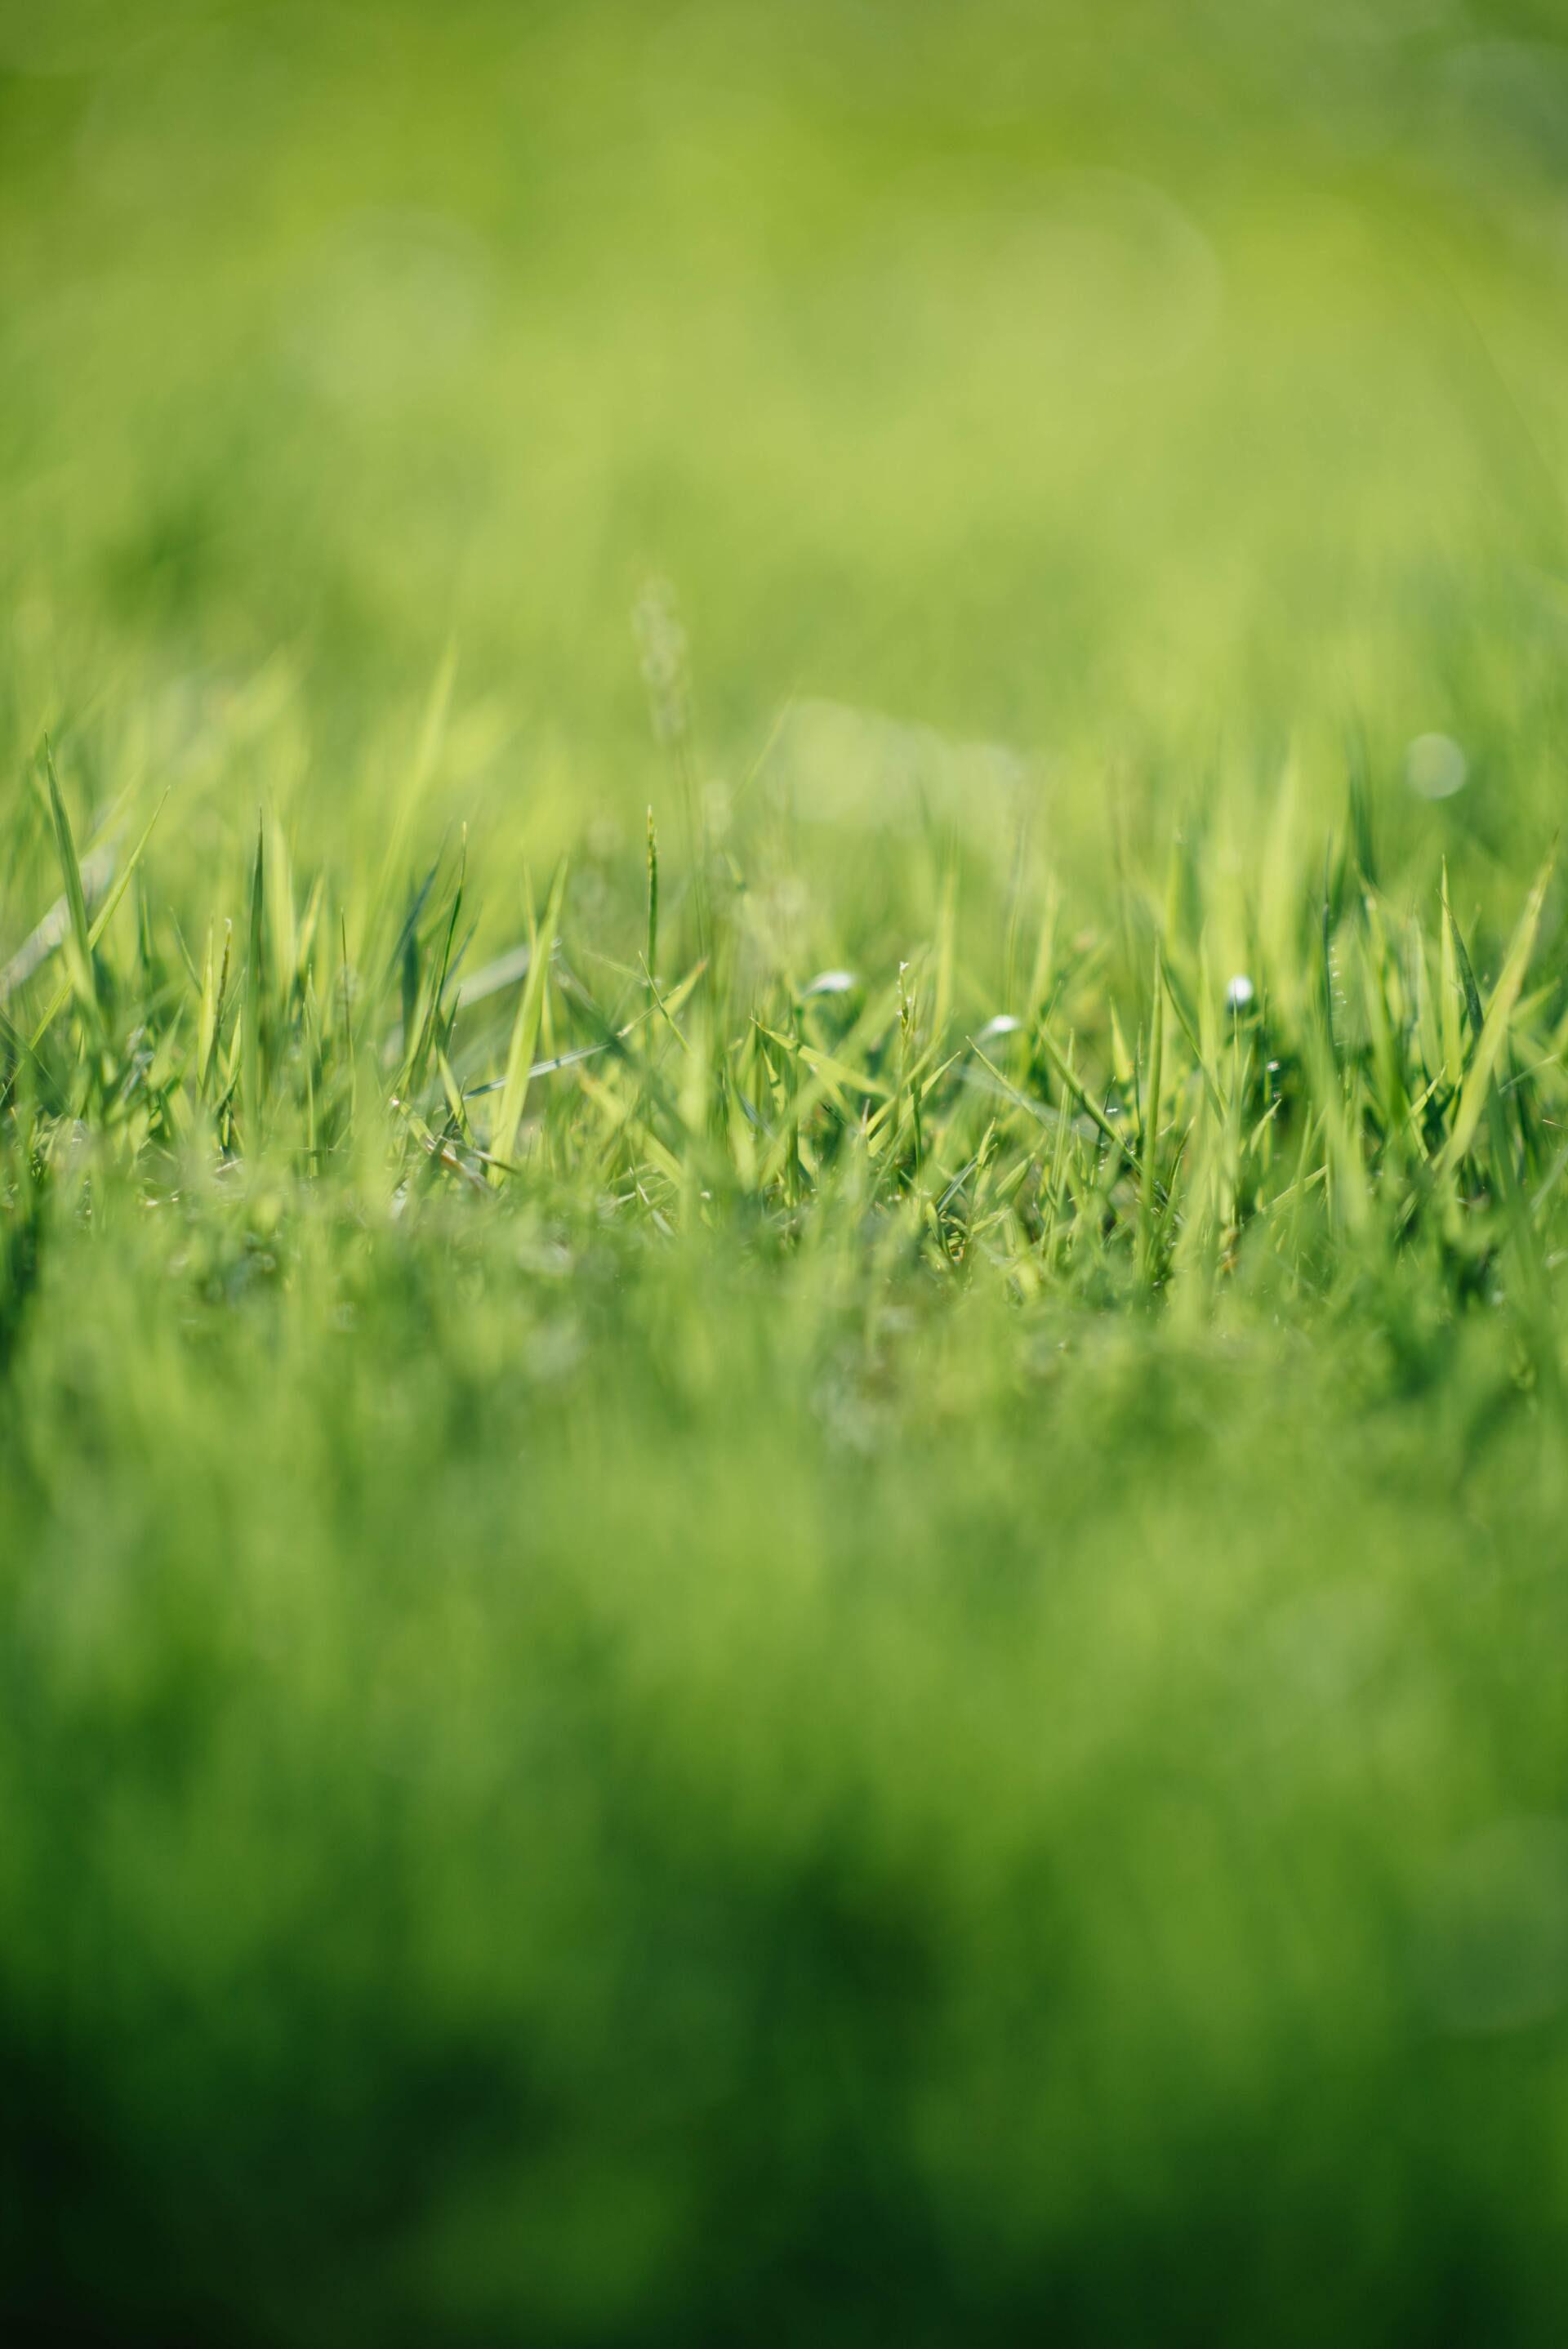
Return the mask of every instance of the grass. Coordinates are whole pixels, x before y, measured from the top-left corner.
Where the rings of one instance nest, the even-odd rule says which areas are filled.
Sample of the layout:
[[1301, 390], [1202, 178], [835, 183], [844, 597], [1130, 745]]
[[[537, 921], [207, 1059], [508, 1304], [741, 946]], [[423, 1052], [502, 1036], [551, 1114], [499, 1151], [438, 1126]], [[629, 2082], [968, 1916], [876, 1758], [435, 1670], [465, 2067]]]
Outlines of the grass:
[[1562, 2330], [1568, 2172], [1568, 1735], [1562, 1705], [1568, 1140], [1562, 813], [1561, 59], [1543, 13], [1208, 9], [1202, 57], [1143, 11], [820, 9], [510, 11], [475, 5], [335, 19], [246, 7], [0, 16], [0, 2310], [23, 2339], [500, 2342], [1546, 2339]]

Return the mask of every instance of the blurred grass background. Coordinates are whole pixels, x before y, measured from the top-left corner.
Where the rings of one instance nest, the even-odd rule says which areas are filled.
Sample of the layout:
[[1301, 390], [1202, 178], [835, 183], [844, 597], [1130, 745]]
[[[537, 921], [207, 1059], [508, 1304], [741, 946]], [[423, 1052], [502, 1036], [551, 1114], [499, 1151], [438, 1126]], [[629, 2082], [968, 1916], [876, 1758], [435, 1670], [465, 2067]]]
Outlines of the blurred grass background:
[[[143, 713], [282, 658], [298, 685], [323, 815], [344, 809], [342, 773], [455, 640], [473, 724], [462, 800], [534, 844], [640, 811], [649, 794], [645, 714], [626, 617], [651, 572], [673, 580], [694, 646], [705, 755], [718, 774], [746, 772], [791, 696], [843, 701], [1061, 765], [1049, 806], [1061, 854], [1104, 869], [1107, 768], [1130, 807], [1202, 794], [1225, 759], [1256, 769], [1292, 732], [1319, 748], [1325, 792], [1338, 792], [1346, 721], [1369, 726], [1399, 816], [1402, 746], [1433, 730], [1472, 743], [1554, 710], [1563, 626], [1563, 285], [1568, 67], [1551, 6], [1383, 5], [842, 6], [7, 6], [0, 34], [0, 361], [6, 383], [0, 541], [22, 730], [134, 680]], [[1469, 796], [1447, 821], [1506, 853], [1522, 779]]]
[[[543, 1170], [504, 1219], [192, 1177], [162, 1214], [88, 1167], [70, 1174], [1, 1361], [0, 2310], [39, 2336], [170, 2341], [1270, 2340], [1556, 2338], [1568, 2188], [1562, 1407], [1524, 1412], [1502, 1316], [1355, 1266], [1317, 1310], [1262, 1280], [1193, 1324], [901, 1280], [839, 1228], [779, 1268], [727, 1237], [665, 1251]], [[22, 771], [48, 726], [80, 823], [170, 782], [147, 888], [192, 938], [243, 905], [257, 803], [280, 815], [299, 872], [379, 867], [445, 648], [457, 658], [449, 721], [413, 817], [427, 847], [463, 822], [490, 942], [518, 937], [525, 870], [573, 848], [572, 920], [628, 963], [641, 942], [644, 809], [659, 806], [669, 926], [685, 921], [677, 788], [652, 736], [634, 611], [665, 578], [689, 643], [702, 804], [748, 871], [758, 950], [788, 973], [906, 953], [958, 870], [965, 1014], [1004, 1008], [1018, 882], [1103, 926], [1184, 834], [1219, 972], [1242, 966], [1254, 887], [1315, 874], [1355, 771], [1391, 894], [1429, 904], [1444, 857], [1491, 956], [1561, 816], [1568, 391], [1568, 22], [1548, 3], [699, 5], [280, 6], [0, 0], [0, 728], [6, 764], [8, 954], [58, 888]]]

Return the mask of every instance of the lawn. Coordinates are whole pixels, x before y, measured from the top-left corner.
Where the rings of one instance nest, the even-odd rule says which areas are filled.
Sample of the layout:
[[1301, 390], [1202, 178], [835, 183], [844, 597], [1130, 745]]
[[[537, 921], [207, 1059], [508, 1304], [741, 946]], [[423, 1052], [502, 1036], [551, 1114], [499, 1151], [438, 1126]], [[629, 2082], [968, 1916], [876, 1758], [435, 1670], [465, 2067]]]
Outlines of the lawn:
[[263, 6], [256, 0], [0, 0], [0, 2324], [21, 2341], [394, 2344], [1542, 2342], [1568, 2327], [1568, 900], [1558, 850], [1568, 736], [1568, 23], [1550, 0], [1204, 0], [1179, 12], [1127, 0]]

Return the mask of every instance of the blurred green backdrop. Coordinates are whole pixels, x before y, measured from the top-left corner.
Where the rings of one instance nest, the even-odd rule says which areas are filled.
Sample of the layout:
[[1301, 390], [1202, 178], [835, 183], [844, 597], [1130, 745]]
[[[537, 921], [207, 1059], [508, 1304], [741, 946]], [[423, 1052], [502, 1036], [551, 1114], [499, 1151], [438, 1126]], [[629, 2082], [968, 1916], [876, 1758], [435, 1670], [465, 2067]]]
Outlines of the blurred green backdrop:
[[[194, 690], [284, 656], [308, 714], [315, 800], [396, 698], [416, 698], [450, 636], [470, 715], [461, 793], [546, 841], [647, 798], [646, 724], [627, 614], [650, 573], [673, 581], [692, 639], [706, 759], [744, 772], [791, 696], [822, 697], [1008, 747], [1042, 765], [1063, 854], [1084, 835], [1103, 864], [1106, 761], [1163, 804], [1223, 756], [1274, 755], [1284, 733], [1332, 744], [1353, 712], [1387, 763], [1424, 731], [1477, 740], [1555, 695], [1565, 619], [1561, 482], [1568, 452], [1568, 53], [1547, 0], [1068, 5], [995, 0], [703, 5], [274, 6], [7, 0], [0, 16], [0, 555], [21, 731], [129, 674], [167, 685], [172, 730]], [[1497, 794], [1473, 793], [1447, 820], [1498, 846], [1509, 831]]]
[[[888, 1271], [900, 1235], [868, 1217], [767, 1265], [734, 1232], [671, 1250], [542, 1164], [504, 1216], [376, 1196], [376, 1136], [330, 1183], [249, 1190], [205, 1163], [160, 1200], [66, 1165], [0, 1384], [0, 2306], [116, 2338], [441, 2341], [1224, 2339], [1559, 2337], [1568, 2143], [1560, 1417], [1526, 1418], [1504, 1316], [1349, 1253], [1308, 1303], [1271, 1261], [1202, 1328]], [[519, 937], [522, 869], [573, 845], [573, 936], [630, 961], [641, 941], [643, 810], [659, 802], [672, 933], [684, 851], [631, 618], [652, 577], [668, 580], [687, 636], [710, 825], [758, 825], [749, 917], [786, 977], [846, 959], [887, 976], [959, 871], [963, 1019], [1001, 1009], [1013, 842], [1096, 921], [1190, 829], [1216, 975], [1240, 965], [1270, 840], [1291, 925], [1356, 770], [1394, 895], [1431, 889], [1446, 855], [1491, 950], [1561, 814], [1568, 456], [1568, 25], [1554, 0], [1139, 0], [280, 6], [0, 0], [0, 743], [8, 764], [7, 954], [59, 887], [22, 766], [48, 725], [77, 816], [176, 785], [147, 864], [161, 952], [242, 910], [258, 802], [280, 813], [299, 874], [377, 871], [445, 647], [458, 680], [418, 824], [469, 823], [471, 890], [499, 946]], [[1132, 948], [1111, 924], [1088, 967], [1127, 983]]]

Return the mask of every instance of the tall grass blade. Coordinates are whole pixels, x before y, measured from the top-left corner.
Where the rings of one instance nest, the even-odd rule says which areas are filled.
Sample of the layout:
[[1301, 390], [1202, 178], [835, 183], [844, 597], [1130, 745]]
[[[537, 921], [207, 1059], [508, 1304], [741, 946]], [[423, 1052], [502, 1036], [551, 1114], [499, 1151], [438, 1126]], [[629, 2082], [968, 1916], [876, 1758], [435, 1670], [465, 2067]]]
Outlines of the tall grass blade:
[[[1440, 1164], [1443, 1173], [1453, 1173], [1469, 1152], [1477, 1131], [1534, 944], [1543, 902], [1556, 858], [1554, 848], [1538, 874], [1515, 932], [1483, 1021], [1460, 1097], [1454, 1123]], [[1469, 961], [1455, 923], [1455, 944], [1463, 972], [1470, 973]], [[1468, 978], [1467, 996], [1474, 992], [1473, 976]]]
[[82, 1014], [95, 1030], [101, 1025], [101, 1008], [81, 871], [71, 827], [61, 793], [50, 743], [46, 736], [42, 750], [43, 771], [57, 857], [62, 873], [68, 923], [63, 945], [68, 973]]
[[542, 923], [533, 942], [527, 975], [513, 1022], [499, 1107], [490, 1131], [490, 1150], [492, 1157], [504, 1163], [490, 1169], [490, 1181], [498, 1185], [511, 1158], [528, 1096], [531, 1074], [567, 875], [564, 860], [556, 871]]
[[258, 820], [254, 862], [253, 867], [246, 965], [244, 975], [240, 1048], [242, 1111], [244, 1123], [243, 1143], [248, 1156], [254, 1157], [260, 1151], [262, 1107], [265, 1088], [263, 1056], [263, 967], [265, 884], [264, 831]]

